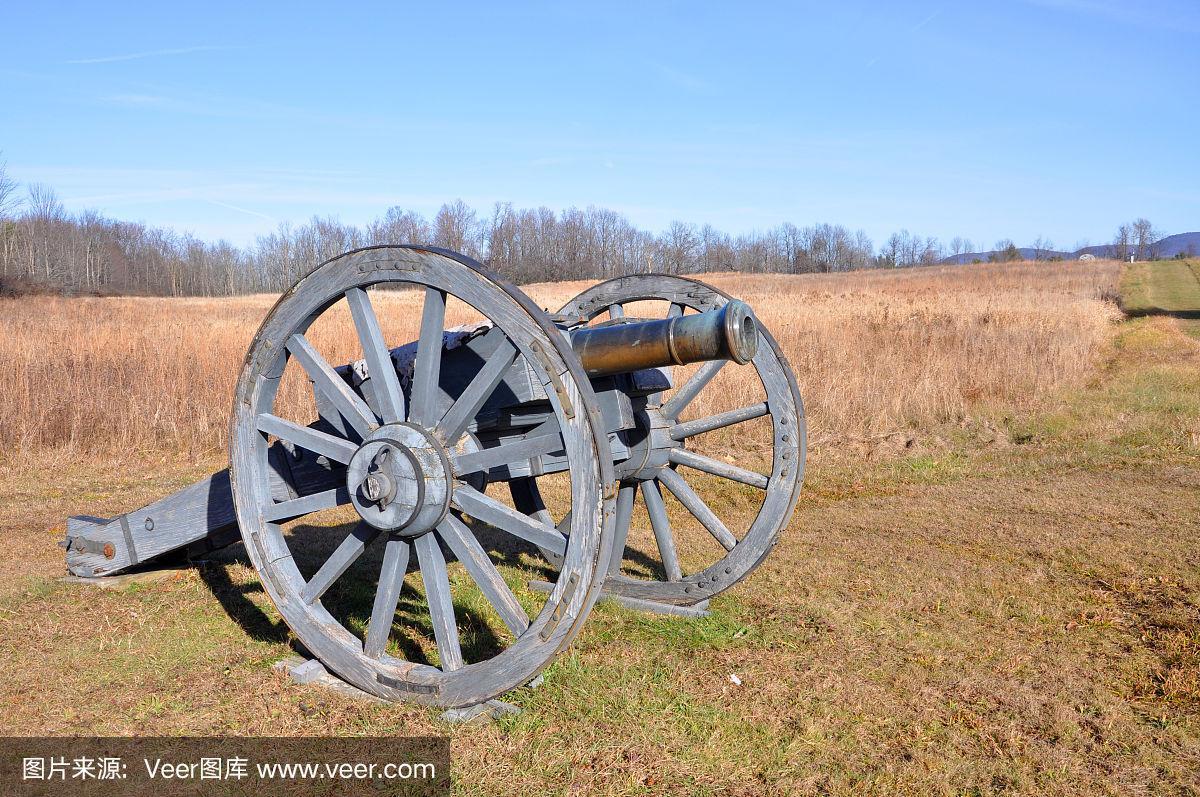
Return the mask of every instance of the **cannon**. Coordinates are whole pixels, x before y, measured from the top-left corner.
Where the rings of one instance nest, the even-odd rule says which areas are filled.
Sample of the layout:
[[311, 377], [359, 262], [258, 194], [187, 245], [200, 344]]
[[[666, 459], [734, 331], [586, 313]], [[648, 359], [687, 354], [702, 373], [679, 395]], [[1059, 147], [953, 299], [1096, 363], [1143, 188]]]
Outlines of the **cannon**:
[[[779, 346], [746, 304], [698, 281], [667, 275], [630, 275], [594, 285], [551, 314], [469, 257], [438, 248], [391, 245], [354, 250], [323, 263], [294, 284], [270, 310], [250, 345], [236, 385], [229, 435], [229, 467], [148, 506], [111, 518], [72, 516], [64, 543], [68, 571], [85, 579], [115, 575], [182, 551], [195, 555], [241, 541], [263, 587], [300, 644], [332, 673], [374, 696], [453, 708], [477, 705], [531, 681], [570, 643], [602, 593], [645, 607], [688, 612], [745, 578], [767, 556], [795, 509], [805, 466], [805, 422], [800, 392]], [[694, 451], [688, 441], [750, 423], [765, 431], [764, 466], [757, 470]], [[759, 401], [696, 418], [685, 412], [725, 366], [744, 369], [738, 380], [758, 384]], [[387, 290], [407, 291], [422, 300], [416, 340], [389, 347], [372, 299]], [[362, 358], [335, 365], [322, 354], [310, 329], [328, 314], [349, 310]], [[730, 527], [680, 471], [725, 484], [760, 503], [753, 522]], [[708, 558], [682, 565], [664, 498], [669, 492], [715, 543]], [[654, 556], [627, 545], [639, 497], [653, 533]], [[288, 379], [301, 381], [314, 409], [306, 418], [285, 409]], [[447, 302], [470, 311], [472, 322], [447, 330]], [[675, 371], [691, 362], [700, 365], [675, 385]]]

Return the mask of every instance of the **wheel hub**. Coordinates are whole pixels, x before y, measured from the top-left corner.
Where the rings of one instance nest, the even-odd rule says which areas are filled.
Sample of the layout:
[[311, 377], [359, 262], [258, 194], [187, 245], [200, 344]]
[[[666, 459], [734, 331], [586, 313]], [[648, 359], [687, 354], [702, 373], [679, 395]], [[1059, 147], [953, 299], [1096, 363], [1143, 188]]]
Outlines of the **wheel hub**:
[[669, 454], [672, 449], [684, 447], [682, 443], [674, 440], [670, 434], [675, 422], [662, 415], [659, 404], [653, 403], [634, 410], [636, 429], [627, 436], [626, 442], [630, 450], [630, 458], [616, 465], [620, 478], [643, 481], [655, 479], [661, 469], [669, 465]]
[[384, 425], [369, 436], [354, 454], [347, 468], [347, 485], [352, 503], [360, 516], [373, 527], [407, 537], [415, 537], [428, 531], [441, 522], [448, 510], [453, 480], [448, 457], [443, 446], [424, 429], [408, 423]]

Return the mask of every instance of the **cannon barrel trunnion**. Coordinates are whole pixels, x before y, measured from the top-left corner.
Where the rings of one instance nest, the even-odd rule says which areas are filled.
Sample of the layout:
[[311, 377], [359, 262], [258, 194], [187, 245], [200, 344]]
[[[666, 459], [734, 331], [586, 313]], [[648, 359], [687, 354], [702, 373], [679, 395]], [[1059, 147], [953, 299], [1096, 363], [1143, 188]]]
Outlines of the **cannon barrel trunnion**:
[[[69, 518], [65, 546], [68, 571], [85, 578], [112, 576], [182, 550], [194, 556], [241, 540], [263, 586], [300, 642], [330, 671], [370, 694], [449, 707], [477, 705], [530, 681], [569, 644], [601, 594], [685, 613], [745, 577], [761, 562], [791, 518], [803, 473], [804, 417], [796, 382], [776, 344], [748, 306], [694, 280], [658, 275], [619, 278], [590, 288], [553, 315], [467, 257], [431, 247], [381, 246], [349, 252], [317, 267], [284, 294], [256, 334], [238, 380], [230, 436], [230, 467], [141, 509], [110, 519], [84, 515]], [[770, 421], [770, 474], [693, 451], [689, 439], [764, 418]], [[680, 475], [683, 468], [735, 483], [761, 497], [760, 511], [749, 530], [736, 532]], [[685, 411], [722, 368], [730, 364], [756, 376], [765, 400], [705, 417], [687, 418]], [[378, 287], [414, 289], [423, 300], [416, 340], [392, 348], [384, 338]], [[306, 333], [335, 305], [348, 309], [363, 357], [352, 363], [329, 363]], [[664, 502], [664, 491], [672, 494], [724, 554], [685, 572]], [[652, 573], [631, 566], [627, 546], [635, 501], [644, 501], [658, 554]], [[290, 418], [279, 400], [286, 372], [302, 376], [312, 394], [315, 419]], [[549, 578], [516, 592], [499, 567], [513, 563], [514, 550], [535, 558]], [[447, 330], [447, 302], [465, 303], [483, 322]], [[402, 601], [408, 571], [418, 571], [424, 623], [412, 625], [413, 595]], [[659, 316], [630, 318], [624, 308], [649, 302], [663, 309]], [[677, 386], [673, 370], [694, 362], [700, 367]], [[492, 629], [475, 605], [498, 620]], [[456, 559], [466, 574], [446, 568]]]

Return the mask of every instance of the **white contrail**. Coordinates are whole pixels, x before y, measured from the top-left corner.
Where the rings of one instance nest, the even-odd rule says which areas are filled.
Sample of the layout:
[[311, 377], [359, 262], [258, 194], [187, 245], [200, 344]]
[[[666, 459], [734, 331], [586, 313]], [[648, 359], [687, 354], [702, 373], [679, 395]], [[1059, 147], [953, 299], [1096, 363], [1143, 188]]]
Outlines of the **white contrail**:
[[249, 215], [258, 217], [275, 223], [278, 220], [271, 216], [255, 211], [217, 200], [207, 199], [209, 203], [222, 207]]
[[[914, 32], [922, 28], [942, 13], [945, 7], [939, 6], [934, 11], [917, 23], [909, 28], [909, 33]], [[873, 58], [865, 64], [866, 68], [871, 68], [889, 53], [883, 52]]]
[[91, 64], [106, 63], [135, 60], [152, 57], [187, 54], [197, 52], [233, 49], [229, 47], [208, 45], [140, 52], [91, 58], [67, 60], [65, 64]]

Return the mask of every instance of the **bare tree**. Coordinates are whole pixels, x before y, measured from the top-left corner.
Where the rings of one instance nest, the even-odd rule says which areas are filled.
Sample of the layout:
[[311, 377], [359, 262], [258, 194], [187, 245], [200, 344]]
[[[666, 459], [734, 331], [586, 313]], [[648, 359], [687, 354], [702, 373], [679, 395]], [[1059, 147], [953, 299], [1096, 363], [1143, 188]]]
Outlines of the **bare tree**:
[[989, 255], [989, 262], [1013, 262], [1022, 260], [1022, 255], [1011, 239], [1002, 239], [995, 244], [993, 251]]
[[16, 241], [15, 226], [10, 220], [20, 206], [20, 199], [17, 193], [19, 184], [7, 174], [7, 162], [0, 160], [0, 277], [6, 277], [9, 271], [8, 267], [12, 254], [12, 248]]
[[366, 237], [372, 245], [385, 244], [432, 244], [434, 238], [431, 226], [421, 215], [413, 211], [394, 206], [388, 209], [382, 219], [378, 219], [368, 225]]
[[899, 233], [893, 233], [882, 245], [878, 259], [879, 267], [890, 268], [895, 268], [903, 265], [902, 258], [906, 240], [908, 236], [908, 231], [904, 230]]
[[1039, 235], [1031, 244], [1031, 248], [1033, 251], [1033, 261], [1040, 261], [1048, 259], [1053, 248], [1053, 242], [1043, 236]]
[[434, 219], [433, 232], [434, 243], [438, 246], [450, 249], [474, 257], [480, 257], [478, 242], [479, 234], [479, 225], [476, 212], [460, 199], [453, 202], [442, 205]]
[[680, 274], [691, 273], [695, 271], [695, 256], [698, 245], [697, 234], [694, 226], [678, 221], [673, 221], [664, 235], [660, 251], [664, 268], [667, 273]]
[[699, 245], [698, 264], [701, 271], [706, 272], [725, 271], [733, 268], [734, 255], [729, 236], [715, 229], [709, 224], [704, 224], [699, 233]]
[[55, 191], [49, 186], [42, 183], [29, 184], [28, 191], [29, 212], [31, 216], [48, 220], [59, 220], [66, 214], [64, 208]]
[[1111, 253], [1114, 258], [1124, 261], [1129, 259], [1132, 252], [1133, 238], [1133, 233], [1131, 227], [1126, 224], [1121, 224], [1111, 244]]
[[10, 218], [21, 205], [20, 197], [17, 193], [19, 186], [16, 180], [10, 177], [7, 172], [7, 163], [0, 159], [0, 219]]
[[873, 264], [874, 244], [866, 232], [861, 229], [855, 232], [849, 260], [848, 268], [854, 270], [870, 268]]
[[1134, 249], [1133, 254], [1140, 260], [1152, 260], [1158, 258], [1158, 242], [1162, 235], [1147, 218], [1138, 218], [1131, 226], [1131, 243]]
[[943, 250], [941, 245], [937, 238], [931, 236], [925, 238], [918, 261], [919, 265], [935, 265], [940, 261], [943, 255]]

